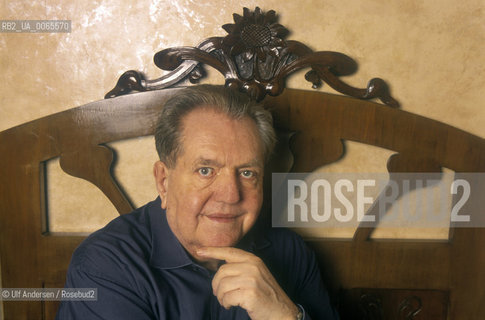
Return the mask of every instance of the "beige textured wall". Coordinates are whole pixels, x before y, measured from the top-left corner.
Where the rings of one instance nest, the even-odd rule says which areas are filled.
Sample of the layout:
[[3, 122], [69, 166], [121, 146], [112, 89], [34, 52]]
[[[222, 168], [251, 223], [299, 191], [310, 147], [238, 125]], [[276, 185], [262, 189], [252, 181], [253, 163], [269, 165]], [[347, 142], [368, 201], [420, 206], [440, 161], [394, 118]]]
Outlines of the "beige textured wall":
[[[258, 5], [264, 10], [275, 9], [280, 17], [280, 22], [292, 31], [289, 38], [301, 41], [316, 50], [340, 51], [356, 59], [361, 67], [356, 75], [345, 79], [353, 86], [364, 87], [372, 77], [382, 77], [391, 84], [393, 94], [402, 104], [402, 109], [440, 120], [485, 138], [485, 98], [485, 4], [483, 0], [467, 0], [459, 2], [452, 0], [406, 0], [400, 1], [378, 0], [301, 0], [287, 1], [183, 0], [121, 1], [109, 0], [70, 2], [57, 0], [27, 1], [12, 0], [0, 2], [0, 19], [72, 19], [72, 32], [67, 34], [16, 34], [0, 33], [1, 80], [0, 93], [0, 130], [99, 99], [113, 87], [119, 75], [125, 70], [136, 69], [145, 72], [149, 78], [158, 78], [162, 73], [152, 63], [153, 53], [167, 47], [196, 44], [210, 36], [225, 36], [220, 26], [232, 22], [232, 12], [242, 14], [242, 6], [253, 8]], [[91, 188], [86, 182], [63, 174], [55, 160], [48, 163], [51, 219], [51, 230], [92, 232], [117, 215], [113, 208], [100, 192]], [[114, 145], [120, 150], [119, 178], [138, 206], [156, 196], [151, 176], [151, 167], [156, 158], [151, 139], [138, 139]], [[368, 161], [362, 162], [362, 154], [369, 152], [356, 144], [350, 144], [348, 157], [343, 164], [326, 169], [332, 171], [345, 170], [382, 171], [389, 151], [376, 150]], [[290, 86], [310, 89], [301, 72], [289, 82]], [[213, 73], [210, 81], [221, 81], [221, 77]], [[71, 217], [83, 215], [83, 225]]]

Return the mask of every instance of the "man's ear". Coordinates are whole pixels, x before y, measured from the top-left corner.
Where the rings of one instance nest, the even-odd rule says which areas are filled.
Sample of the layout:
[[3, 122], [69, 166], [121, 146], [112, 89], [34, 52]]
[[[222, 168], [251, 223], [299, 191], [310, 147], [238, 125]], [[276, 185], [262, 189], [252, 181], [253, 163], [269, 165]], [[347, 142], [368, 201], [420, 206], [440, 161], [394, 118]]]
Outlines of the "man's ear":
[[162, 209], [166, 209], [167, 204], [168, 182], [169, 172], [168, 168], [165, 163], [161, 161], [157, 161], [154, 165], [153, 170], [157, 191], [161, 199]]

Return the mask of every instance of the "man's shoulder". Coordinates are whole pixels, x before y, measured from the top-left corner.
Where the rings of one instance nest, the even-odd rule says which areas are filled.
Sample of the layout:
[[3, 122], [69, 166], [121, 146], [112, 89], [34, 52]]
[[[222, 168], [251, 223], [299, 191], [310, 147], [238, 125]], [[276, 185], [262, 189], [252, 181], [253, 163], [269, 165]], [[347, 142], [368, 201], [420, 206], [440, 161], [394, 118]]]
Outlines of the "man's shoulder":
[[124, 268], [130, 263], [135, 260], [149, 260], [151, 249], [151, 235], [149, 209], [153, 205], [153, 201], [128, 214], [122, 215], [114, 219], [103, 228], [94, 232], [85, 239], [74, 252], [71, 261], [70, 268], [77, 268], [94, 273], [103, 273], [108, 271], [113, 268]]
[[302, 237], [292, 230], [284, 228], [269, 228], [264, 234], [263, 242], [259, 242], [260, 253], [270, 260], [274, 261], [278, 261], [278, 263], [286, 263], [290, 261], [292, 262], [302, 259], [306, 260], [311, 259], [313, 254], [306, 244]]
[[301, 236], [292, 230], [285, 228], [269, 228], [265, 233], [265, 239], [269, 241], [273, 246], [282, 247], [280, 246], [289, 247], [305, 247], [305, 244]]

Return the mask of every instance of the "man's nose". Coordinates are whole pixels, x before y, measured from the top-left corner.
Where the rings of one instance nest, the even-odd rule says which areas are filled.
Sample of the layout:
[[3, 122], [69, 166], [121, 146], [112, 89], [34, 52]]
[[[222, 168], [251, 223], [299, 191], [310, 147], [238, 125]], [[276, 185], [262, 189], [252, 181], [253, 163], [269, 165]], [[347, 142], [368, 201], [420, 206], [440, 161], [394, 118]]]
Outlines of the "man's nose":
[[239, 182], [237, 174], [233, 173], [225, 172], [227, 173], [222, 173], [218, 175], [218, 177], [214, 192], [215, 198], [218, 201], [226, 203], [233, 204], [238, 203], [241, 199], [241, 191]]

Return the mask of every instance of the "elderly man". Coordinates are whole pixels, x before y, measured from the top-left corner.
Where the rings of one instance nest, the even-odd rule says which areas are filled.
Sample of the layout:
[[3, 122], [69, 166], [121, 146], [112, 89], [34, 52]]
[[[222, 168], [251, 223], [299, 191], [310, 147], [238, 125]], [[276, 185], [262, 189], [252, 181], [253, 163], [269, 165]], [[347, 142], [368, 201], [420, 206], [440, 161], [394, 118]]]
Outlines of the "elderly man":
[[74, 253], [67, 276], [66, 286], [76, 288], [98, 288], [98, 301], [62, 302], [57, 317], [63, 319], [258, 319], [334, 319], [334, 314], [323, 286], [314, 256], [299, 237], [284, 229], [268, 229], [263, 232], [255, 227], [262, 205], [264, 165], [274, 146], [275, 137], [270, 114], [244, 95], [223, 87], [211, 86], [198, 86], [181, 90], [164, 106], [157, 128], [155, 138], [160, 160], [154, 166], [154, 175], [159, 198], [129, 214], [118, 217], [105, 227], [89, 236]]

